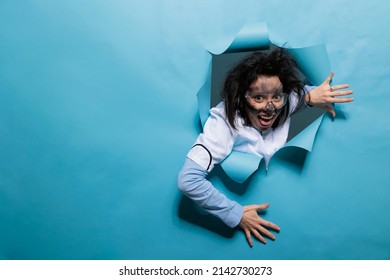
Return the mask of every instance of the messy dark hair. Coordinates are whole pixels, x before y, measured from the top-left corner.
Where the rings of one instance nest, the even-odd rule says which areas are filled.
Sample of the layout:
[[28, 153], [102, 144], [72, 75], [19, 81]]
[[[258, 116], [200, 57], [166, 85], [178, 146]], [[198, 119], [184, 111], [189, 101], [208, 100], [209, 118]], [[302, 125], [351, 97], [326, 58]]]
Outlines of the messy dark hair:
[[298, 105], [296, 111], [304, 102], [304, 93], [303, 88], [304, 86], [295, 61], [283, 48], [277, 47], [269, 51], [258, 51], [253, 53], [241, 61], [229, 71], [223, 87], [222, 96], [228, 121], [233, 128], [236, 129], [235, 119], [237, 114], [244, 119], [244, 125], [251, 125], [246, 110], [246, 102], [245, 95], [252, 83], [261, 75], [268, 76], [277, 76], [282, 84], [284, 92], [288, 94], [288, 100], [273, 125], [274, 128], [284, 123], [288, 119], [290, 108], [290, 96], [294, 91], [298, 98]]

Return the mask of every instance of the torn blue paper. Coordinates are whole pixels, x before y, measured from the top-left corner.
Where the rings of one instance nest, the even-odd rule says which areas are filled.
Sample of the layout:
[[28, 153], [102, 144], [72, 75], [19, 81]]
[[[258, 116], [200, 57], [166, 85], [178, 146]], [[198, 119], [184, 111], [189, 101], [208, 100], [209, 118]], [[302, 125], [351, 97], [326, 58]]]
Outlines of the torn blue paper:
[[[330, 65], [325, 45], [322, 45], [300, 48], [287, 49], [296, 60], [300, 70], [314, 86], [322, 83], [330, 73]], [[262, 22], [246, 24], [238, 33], [229, 46], [223, 49], [219, 49], [209, 50], [210, 54], [217, 55], [229, 53], [262, 50], [270, 48], [270, 42], [266, 23]], [[240, 183], [242, 183], [254, 172], [258, 169], [262, 158], [252, 154], [240, 152], [233, 150], [229, 156], [220, 164], [230, 178]], [[304, 152], [312, 150], [313, 144], [319, 127], [323, 118], [323, 114], [321, 116], [287, 143], [282, 149], [286, 147], [296, 147]], [[211, 82], [212, 64], [210, 59], [209, 66], [205, 83], [199, 91], [197, 95], [198, 99], [199, 113], [202, 125], [204, 125], [209, 115], [211, 95]]]

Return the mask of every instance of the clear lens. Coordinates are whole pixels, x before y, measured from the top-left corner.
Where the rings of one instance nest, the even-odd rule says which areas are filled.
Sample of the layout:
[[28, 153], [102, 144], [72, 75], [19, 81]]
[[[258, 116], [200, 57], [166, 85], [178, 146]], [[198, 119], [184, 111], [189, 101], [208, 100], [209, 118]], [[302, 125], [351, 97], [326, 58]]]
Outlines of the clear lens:
[[281, 108], [286, 104], [287, 100], [287, 94], [283, 93], [267, 94], [254, 93], [248, 92], [245, 96], [252, 106], [254, 106], [260, 109], [265, 109], [272, 106], [276, 109], [280, 109]]

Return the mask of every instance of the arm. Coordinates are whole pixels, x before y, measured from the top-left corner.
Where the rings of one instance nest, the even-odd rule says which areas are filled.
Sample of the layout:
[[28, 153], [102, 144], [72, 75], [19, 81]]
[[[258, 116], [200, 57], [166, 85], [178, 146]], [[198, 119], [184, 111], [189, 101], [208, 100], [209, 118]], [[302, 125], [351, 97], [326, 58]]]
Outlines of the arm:
[[[329, 85], [334, 75], [333, 71], [328, 77], [322, 84], [315, 88], [310, 91], [305, 97], [305, 103], [309, 105], [309, 106], [313, 106], [324, 109], [329, 112], [334, 118], [336, 114], [332, 104], [333, 103], [343, 103], [352, 102], [353, 98], [344, 97], [353, 93], [352, 90], [336, 91], [337, 90], [350, 88], [348, 84], [344, 84], [332, 86]], [[337, 97], [343, 97], [341, 98], [335, 98]]]
[[257, 205], [242, 206], [236, 202], [229, 199], [217, 190], [214, 187], [205, 177], [209, 174], [206, 170], [190, 159], [187, 158], [183, 167], [179, 174], [178, 181], [179, 190], [183, 192], [187, 196], [194, 201], [205, 210], [221, 219], [226, 224], [230, 227], [234, 227], [238, 225], [243, 229], [248, 242], [251, 247], [253, 246], [252, 235], [262, 242], [267, 243], [263, 235], [275, 240], [275, 236], [271, 232], [266, 229], [267, 227], [277, 231], [281, 230], [278, 226], [259, 217], [258, 211], [267, 209], [269, 205], [268, 203]]
[[277, 226], [264, 220], [259, 217], [257, 211], [266, 209], [268, 204], [246, 206], [244, 207], [236, 202], [229, 199], [217, 190], [206, 178], [209, 173], [213, 168], [215, 164], [218, 164], [226, 158], [230, 153], [234, 144], [235, 131], [226, 120], [226, 116], [224, 113], [223, 106], [219, 105], [210, 111], [210, 116], [205, 125], [203, 133], [200, 134], [196, 142], [187, 155], [187, 158], [182, 169], [179, 174], [178, 181], [178, 186], [181, 191], [205, 210], [221, 219], [226, 224], [231, 227], [239, 225], [243, 228], [250, 246], [252, 246], [251, 233], [261, 241], [265, 243], [265, 239], [261, 235], [265, 235], [274, 240], [273, 235], [262, 226], [270, 227], [276, 230], [280, 230]]
[[195, 202], [205, 210], [221, 219], [226, 224], [230, 227], [234, 227], [238, 225], [243, 215], [243, 207], [234, 201], [230, 200], [216, 189], [214, 187], [206, 178], [208, 172], [199, 165], [187, 157], [185, 163], [179, 174], [178, 183], [179, 190]]

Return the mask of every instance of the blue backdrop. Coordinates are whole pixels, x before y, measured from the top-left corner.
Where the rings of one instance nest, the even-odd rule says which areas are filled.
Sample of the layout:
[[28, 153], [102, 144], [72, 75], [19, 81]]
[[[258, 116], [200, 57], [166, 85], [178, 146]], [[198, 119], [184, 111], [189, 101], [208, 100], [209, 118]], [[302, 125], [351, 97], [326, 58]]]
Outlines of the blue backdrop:
[[[91, 1], [1, 0], [0, 8], [0, 258], [5, 259], [390, 259], [389, 180], [390, 130], [388, 82], [390, 75], [388, 2], [383, 0], [315, 1], [304, 0], [296, 1], [179, 1]], [[200, 130], [196, 93], [204, 82], [211, 57], [207, 49], [227, 47], [244, 24], [251, 21], [266, 21], [272, 41], [296, 47], [325, 43], [336, 82], [350, 83], [356, 100], [351, 104], [337, 106], [338, 114], [335, 120], [326, 115], [318, 132], [312, 152], [307, 155], [303, 167], [292, 164], [281, 155], [272, 159], [269, 172], [265, 175], [264, 166], [243, 184], [235, 184], [217, 167], [210, 180], [227, 196], [243, 204], [268, 202], [272, 205], [264, 216], [282, 227], [274, 242], [249, 248], [242, 232], [229, 229], [197, 208], [177, 191], [177, 176], [186, 154]]]

